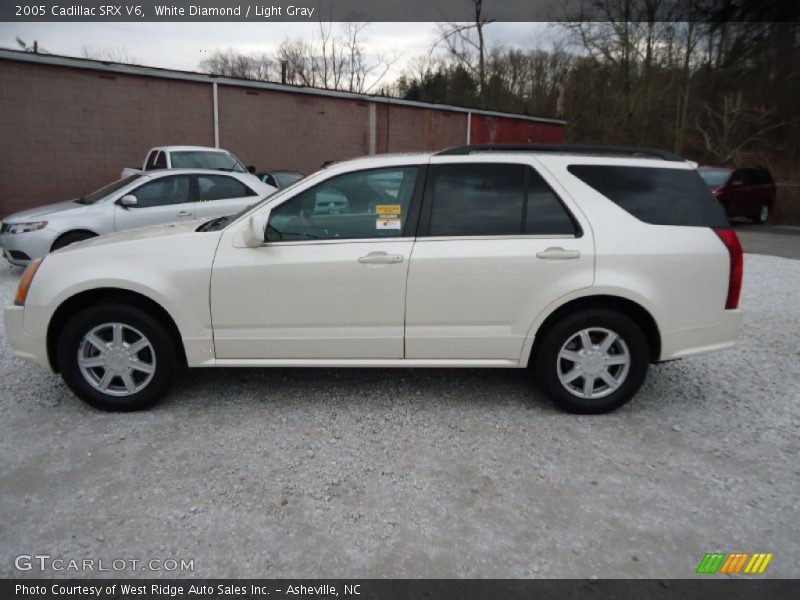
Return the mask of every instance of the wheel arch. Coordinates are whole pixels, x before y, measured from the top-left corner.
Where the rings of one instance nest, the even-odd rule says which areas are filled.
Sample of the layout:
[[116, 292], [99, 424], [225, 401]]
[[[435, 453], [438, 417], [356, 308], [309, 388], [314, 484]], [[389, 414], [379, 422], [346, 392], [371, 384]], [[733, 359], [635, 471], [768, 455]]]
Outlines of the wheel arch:
[[165, 328], [174, 343], [180, 361], [186, 365], [186, 353], [180, 332], [173, 318], [159, 303], [145, 295], [134, 291], [116, 288], [96, 288], [79, 292], [71, 296], [62, 302], [53, 314], [48, 324], [46, 340], [48, 360], [54, 372], [60, 372], [57, 360], [57, 345], [59, 337], [69, 319], [82, 310], [94, 304], [109, 302], [132, 305], [145, 310], [159, 321]]
[[97, 237], [99, 234], [91, 230], [83, 228], [79, 228], [67, 230], [61, 233], [55, 238], [51, 244], [50, 249], [51, 252], [54, 251], [55, 247], [60, 240], [69, 235], [75, 234], [77, 233], [86, 234], [92, 237]]
[[543, 320], [536, 330], [531, 349], [528, 358], [528, 366], [533, 365], [538, 348], [541, 341], [552, 326], [567, 315], [581, 310], [602, 308], [616, 311], [630, 318], [640, 327], [646, 337], [650, 353], [650, 362], [657, 362], [661, 353], [661, 334], [655, 319], [649, 311], [640, 304], [631, 299], [610, 294], [601, 294], [574, 298], [554, 308]]

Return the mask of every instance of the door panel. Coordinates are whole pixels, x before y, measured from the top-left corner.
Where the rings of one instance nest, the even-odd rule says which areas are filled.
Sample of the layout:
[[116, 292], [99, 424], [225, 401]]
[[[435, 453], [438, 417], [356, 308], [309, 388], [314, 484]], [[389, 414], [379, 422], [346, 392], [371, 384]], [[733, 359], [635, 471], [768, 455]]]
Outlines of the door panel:
[[214, 263], [211, 285], [211, 300], [216, 358], [402, 358], [406, 277], [413, 241], [409, 239], [337, 242], [303, 242], [266, 245], [258, 248], [237, 248], [231, 245], [221, 245]]
[[212, 271], [211, 301], [216, 357], [222, 359], [268, 358], [321, 359], [403, 359], [404, 310], [407, 275], [419, 205], [418, 165], [402, 165], [334, 175], [270, 208], [265, 236], [269, 242], [257, 248], [237, 248], [234, 241], [221, 242]]
[[234, 214], [259, 201], [259, 196], [237, 179], [226, 175], [197, 175], [197, 202], [195, 208], [195, 218], [212, 218]]
[[477, 156], [468, 159], [441, 157], [432, 162], [422, 211], [421, 234], [413, 249], [409, 272], [406, 311], [406, 359], [494, 359], [519, 360], [526, 335], [536, 317], [549, 305], [565, 294], [593, 284], [594, 250], [588, 228], [582, 231], [548, 180], [531, 164], [515, 163], [502, 156], [493, 159]]
[[414, 246], [409, 273], [406, 314], [406, 359], [519, 359], [526, 334], [536, 316], [561, 296], [592, 284], [594, 259], [591, 240], [586, 236], [576, 239], [420, 239]]
[[161, 177], [147, 183], [129, 192], [138, 198], [138, 206], [128, 208], [116, 205], [114, 209], [114, 225], [116, 231], [142, 226], [186, 220], [194, 218], [195, 210], [195, 203], [191, 201], [191, 176], [185, 175]]

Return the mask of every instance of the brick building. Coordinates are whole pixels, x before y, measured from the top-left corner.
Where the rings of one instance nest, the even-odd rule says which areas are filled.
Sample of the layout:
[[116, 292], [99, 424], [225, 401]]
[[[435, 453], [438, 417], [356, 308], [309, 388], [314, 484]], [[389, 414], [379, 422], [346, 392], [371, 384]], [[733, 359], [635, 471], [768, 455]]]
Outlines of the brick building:
[[204, 74], [0, 49], [0, 216], [46, 203], [79, 196], [117, 179], [123, 166], [140, 166], [149, 147], [160, 145], [217, 145], [235, 153], [244, 163], [262, 169], [293, 169], [311, 173], [325, 162], [368, 154], [434, 150], [467, 143], [510, 142], [563, 142], [565, 121], [405, 101], [399, 99], [212, 76]]

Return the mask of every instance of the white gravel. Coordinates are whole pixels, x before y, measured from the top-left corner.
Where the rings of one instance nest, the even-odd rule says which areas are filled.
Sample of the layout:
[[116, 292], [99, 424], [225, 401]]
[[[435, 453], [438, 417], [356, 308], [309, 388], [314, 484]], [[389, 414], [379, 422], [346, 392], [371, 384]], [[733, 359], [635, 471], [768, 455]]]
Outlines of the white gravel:
[[[17, 554], [45, 553], [62, 558], [194, 558], [194, 576], [338, 577], [690, 577], [706, 551], [774, 552], [767, 576], [800, 577], [800, 261], [747, 254], [743, 306], [747, 311], [742, 345], [733, 351], [656, 366], [636, 400], [614, 414], [582, 418], [558, 412], [529, 385], [525, 372], [488, 370], [196, 370], [183, 377], [170, 397], [150, 413], [108, 414], [91, 410], [70, 394], [59, 378], [12, 357], [3, 337], [0, 347], [0, 577], [29, 577], [40, 573], [14, 571], [13, 560]], [[1, 267], [0, 300], [10, 303], [20, 270]]]

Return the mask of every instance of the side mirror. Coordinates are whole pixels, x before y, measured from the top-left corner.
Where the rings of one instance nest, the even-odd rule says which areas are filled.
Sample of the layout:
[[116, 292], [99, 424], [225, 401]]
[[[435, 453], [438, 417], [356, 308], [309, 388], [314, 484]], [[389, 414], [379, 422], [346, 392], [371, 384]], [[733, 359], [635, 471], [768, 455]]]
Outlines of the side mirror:
[[255, 166], [251, 165], [250, 165], [246, 167], [247, 171], [252, 174], [255, 174], [256, 170]]
[[138, 200], [135, 195], [127, 194], [119, 199], [117, 202], [121, 207], [127, 208], [134, 207], [138, 205]]
[[243, 232], [243, 240], [246, 247], [253, 248], [261, 246], [265, 240], [265, 230], [268, 216], [263, 214], [251, 215]]

